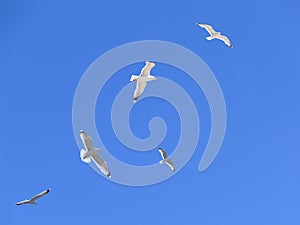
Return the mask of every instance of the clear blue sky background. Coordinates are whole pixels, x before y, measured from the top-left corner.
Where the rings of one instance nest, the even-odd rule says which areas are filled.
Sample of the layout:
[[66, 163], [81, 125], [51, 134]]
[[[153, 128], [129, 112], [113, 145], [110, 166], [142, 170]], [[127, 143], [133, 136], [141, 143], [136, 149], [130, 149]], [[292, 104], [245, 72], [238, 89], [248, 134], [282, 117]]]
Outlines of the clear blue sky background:
[[[68, 225], [124, 224], [133, 225], [183, 224], [196, 225], [299, 225], [300, 196], [299, 139], [300, 118], [299, 67], [299, 3], [295, 1], [240, 1], [236, 0], [220, 1], [132, 1], [14, 1], [2, 0], [0, 4], [0, 94], [1, 142], [0, 173], [1, 177], [0, 198], [0, 225]], [[94, 60], [107, 51], [124, 43], [150, 39], [171, 41], [189, 48], [200, 56], [214, 72], [223, 90], [227, 105], [228, 121], [226, 136], [220, 153], [212, 165], [202, 174], [197, 170], [209, 133], [209, 110], [203, 95], [193, 96], [201, 111], [202, 132], [197, 150], [187, 165], [172, 178], [160, 184], [144, 187], [131, 187], [115, 184], [101, 177], [80, 160], [72, 129], [72, 103], [77, 84], [86, 69]], [[216, 40], [209, 42], [205, 40], [206, 32], [195, 25], [196, 21], [211, 24], [231, 38], [234, 48], [230, 49], [221, 42]], [[16, 207], [15, 202], [31, 196], [49, 187], [52, 191], [49, 195], [38, 201], [39, 205]], [[130, 163], [143, 164], [154, 163], [160, 156], [153, 152], [154, 161], [135, 161], [134, 152], [112, 150], [114, 156]], [[118, 142], [104, 133], [105, 126], [99, 130], [108, 146]], [[132, 127], [141, 137], [147, 137], [146, 121], [140, 133], [137, 127]], [[173, 139], [169, 138], [166, 144], [171, 150], [177, 143], [176, 132]], [[171, 111], [168, 120], [177, 118], [176, 112], [166, 103], [164, 108]], [[134, 114], [148, 109], [137, 104]], [[162, 101], [149, 99], [149, 103], [164, 105]], [[115, 83], [118, 88], [118, 79], [112, 79]], [[198, 92], [191, 90], [191, 96]], [[134, 68], [143, 67], [142, 63]]]

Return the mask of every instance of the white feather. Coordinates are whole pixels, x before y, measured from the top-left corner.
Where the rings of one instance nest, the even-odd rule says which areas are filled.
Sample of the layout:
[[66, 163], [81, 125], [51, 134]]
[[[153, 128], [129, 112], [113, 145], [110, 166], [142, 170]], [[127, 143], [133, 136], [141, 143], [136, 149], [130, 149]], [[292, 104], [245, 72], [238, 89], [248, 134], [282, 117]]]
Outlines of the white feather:
[[82, 149], [80, 152], [80, 156], [82, 161], [86, 163], [90, 163], [91, 161], [90, 157], [85, 157], [85, 156], [87, 152], [86, 150]]
[[136, 81], [139, 77], [140, 76], [132, 75], [130, 81]]

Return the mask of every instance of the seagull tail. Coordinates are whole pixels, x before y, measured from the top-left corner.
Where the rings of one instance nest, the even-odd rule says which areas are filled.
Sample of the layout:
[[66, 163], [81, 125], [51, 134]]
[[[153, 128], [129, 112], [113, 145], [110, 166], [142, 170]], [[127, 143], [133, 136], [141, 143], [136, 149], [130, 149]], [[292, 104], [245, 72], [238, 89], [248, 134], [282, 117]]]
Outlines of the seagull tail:
[[164, 159], [162, 160], [160, 160], [159, 163], [161, 164], [165, 163], [166, 160]]
[[139, 77], [140, 76], [132, 75], [130, 79], [130, 81], [136, 81]]
[[99, 152], [103, 152], [103, 149], [97, 148], [94, 149]]
[[80, 157], [82, 161], [86, 163], [90, 163], [91, 161], [90, 157], [88, 157], [84, 158], [85, 154], [87, 151], [83, 149], [80, 151]]
[[158, 80], [158, 78], [154, 76], [150, 75], [151, 76], [147, 77], [146, 81]]
[[172, 158], [169, 157], [167, 158], [166, 158], [162, 160], [159, 161], [160, 164], [162, 164], [170, 160]]

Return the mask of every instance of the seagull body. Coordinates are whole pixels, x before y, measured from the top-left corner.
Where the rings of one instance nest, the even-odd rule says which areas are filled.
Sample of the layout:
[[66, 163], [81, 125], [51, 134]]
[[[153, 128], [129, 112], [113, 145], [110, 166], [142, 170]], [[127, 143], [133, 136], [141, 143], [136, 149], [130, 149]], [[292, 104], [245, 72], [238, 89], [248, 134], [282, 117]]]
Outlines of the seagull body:
[[92, 138], [85, 133], [84, 131], [80, 130], [80, 137], [82, 141], [85, 148], [80, 151], [80, 156], [83, 162], [88, 163], [92, 162], [90, 161], [92, 160], [95, 164], [100, 170], [100, 171], [108, 177], [110, 178], [111, 177], [110, 172], [108, 168], [107, 164], [99, 155], [99, 153], [103, 150], [96, 148], [95, 149], [92, 142]]
[[229, 39], [225, 36], [220, 33], [222, 32], [216, 32], [213, 28], [212, 26], [205, 24], [195, 23], [199, 26], [205, 29], [210, 35], [211, 36], [206, 37], [207, 40], [218, 39], [222, 41], [228, 46], [231, 48], [233, 47]]
[[157, 80], [157, 78], [151, 75], [150, 74], [151, 69], [155, 66], [155, 63], [147, 61], [146, 60], [146, 64], [143, 68], [138, 76], [136, 75], [132, 75], [130, 81], [134, 82], [135, 80], [137, 83], [136, 88], [134, 94], [134, 102], [138, 101], [137, 100], [144, 91], [144, 90], [146, 87], [148, 81]]
[[166, 153], [162, 148], [158, 148], [159, 151], [162, 157], [162, 160], [159, 161], [160, 164], [166, 163], [171, 169], [174, 173], [175, 171], [175, 167], [174, 163], [170, 160], [172, 159], [168, 157]]
[[48, 189], [44, 191], [39, 194], [38, 194], [34, 196], [29, 200], [27, 200], [21, 201], [16, 203], [16, 205], [30, 204], [34, 204], [37, 205], [37, 203], [35, 201], [39, 198], [45, 195], [50, 192], [50, 189]]

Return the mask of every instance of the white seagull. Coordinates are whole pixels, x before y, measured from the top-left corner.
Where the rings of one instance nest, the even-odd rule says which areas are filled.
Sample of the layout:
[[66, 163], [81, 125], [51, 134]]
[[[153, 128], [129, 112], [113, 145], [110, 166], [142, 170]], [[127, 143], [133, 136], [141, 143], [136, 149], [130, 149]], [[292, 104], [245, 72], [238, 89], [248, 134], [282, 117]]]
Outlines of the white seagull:
[[82, 141], [85, 148], [80, 151], [80, 156], [83, 162], [88, 163], [90, 163], [92, 159], [93, 161], [103, 174], [104, 174], [108, 177], [111, 178], [110, 172], [108, 168], [107, 164], [99, 155], [99, 153], [103, 150], [96, 148], [95, 149], [92, 142], [92, 138], [85, 133], [84, 131], [80, 130], [80, 137]]
[[49, 193], [50, 191], [50, 189], [48, 189], [44, 191], [39, 194], [38, 194], [34, 196], [29, 200], [27, 200], [21, 201], [16, 203], [16, 205], [30, 204], [34, 204], [37, 205], [37, 203], [35, 201], [39, 198]]
[[172, 159], [168, 157], [166, 153], [162, 148], [158, 148], [159, 151], [162, 157], [162, 160], [159, 161], [160, 164], [166, 163], [171, 169], [174, 173], [175, 172], [175, 168], [174, 163], [170, 160]]
[[205, 30], [211, 35], [205, 38], [208, 40], [217, 39], [222, 40], [225, 44], [231, 48], [233, 47], [230, 41], [227, 36], [221, 35], [221, 32], [216, 32], [213, 28], [212, 26], [205, 24], [195, 23], [199, 26], [205, 29]]
[[155, 63], [147, 61], [146, 60], [146, 64], [143, 68], [138, 76], [134, 75], [132, 75], [130, 81], [135, 82], [133, 81], [137, 81], [136, 90], [135, 88], [134, 97], [134, 102], [138, 101], [137, 100], [144, 91], [145, 88], [147, 83], [146, 82], [148, 81], [157, 80], [157, 78], [151, 75], [150, 74], [151, 69], [155, 66]]

